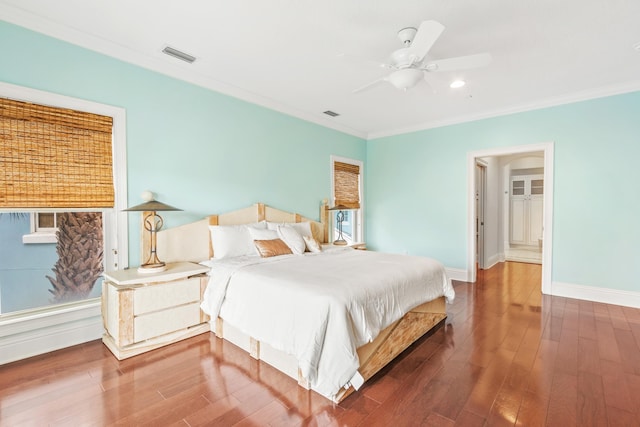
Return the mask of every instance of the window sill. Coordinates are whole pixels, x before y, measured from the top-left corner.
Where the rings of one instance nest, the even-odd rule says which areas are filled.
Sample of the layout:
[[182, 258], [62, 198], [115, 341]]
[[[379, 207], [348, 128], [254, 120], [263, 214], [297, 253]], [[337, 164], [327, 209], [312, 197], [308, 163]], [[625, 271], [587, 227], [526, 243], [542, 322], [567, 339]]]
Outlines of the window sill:
[[40, 244], [57, 243], [57, 238], [55, 233], [36, 232], [36, 233], [27, 234], [22, 236], [22, 240], [23, 244]]

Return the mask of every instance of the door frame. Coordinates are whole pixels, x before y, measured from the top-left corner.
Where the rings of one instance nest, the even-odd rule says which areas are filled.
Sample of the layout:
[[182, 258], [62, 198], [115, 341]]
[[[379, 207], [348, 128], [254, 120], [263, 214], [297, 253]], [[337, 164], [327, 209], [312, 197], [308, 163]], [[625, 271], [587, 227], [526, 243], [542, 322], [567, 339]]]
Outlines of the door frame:
[[467, 187], [467, 281], [476, 282], [476, 252], [475, 223], [476, 213], [475, 200], [476, 178], [476, 163], [479, 158], [511, 155], [542, 151], [544, 155], [544, 176], [545, 188], [543, 201], [544, 205], [543, 222], [542, 269], [542, 278], [541, 289], [543, 294], [552, 294], [552, 274], [553, 212], [553, 200], [554, 150], [554, 141], [527, 145], [503, 147], [472, 151], [467, 153], [467, 176], [468, 180]]
[[477, 243], [476, 252], [477, 257], [476, 260], [478, 269], [485, 269], [485, 245], [484, 232], [485, 214], [486, 192], [486, 183], [487, 163], [479, 159], [476, 159], [476, 178], [475, 187], [476, 197], [475, 195], [476, 210], [475, 214]]

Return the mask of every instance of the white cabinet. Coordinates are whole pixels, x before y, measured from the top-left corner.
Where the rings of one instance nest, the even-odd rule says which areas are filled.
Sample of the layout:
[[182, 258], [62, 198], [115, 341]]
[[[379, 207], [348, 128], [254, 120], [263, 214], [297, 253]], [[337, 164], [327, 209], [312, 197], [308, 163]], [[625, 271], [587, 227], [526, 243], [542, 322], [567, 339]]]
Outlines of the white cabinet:
[[544, 185], [543, 175], [525, 175], [511, 177], [510, 192], [510, 243], [517, 245], [533, 245], [538, 246], [539, 240], [542, 236], [543, 220], [543, 207]]
[[165, 271], [157, 273], [140, 273], [135, 269], [108, 272], [104, 274], [102, 298], [102, 311], [105, 330], [103, 342], [119, 360], [124, 359], [210, 330], [207, 317], [199, 308], [207, 281], [205, 274], [210, 268], [196, 264], [184, 262], [168, 264]]

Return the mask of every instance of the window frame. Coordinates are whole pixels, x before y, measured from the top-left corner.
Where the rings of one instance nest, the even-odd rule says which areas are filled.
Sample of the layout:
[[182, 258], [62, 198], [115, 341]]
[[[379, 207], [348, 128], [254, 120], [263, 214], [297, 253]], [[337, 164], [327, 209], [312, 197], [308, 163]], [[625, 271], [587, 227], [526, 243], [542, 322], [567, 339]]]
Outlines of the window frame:
[[[358, 166], [359, 168], [359, 191], [360, 209], [351, 211], [350, 217], [353, 222], [352, 226], [355, 231], [355, 235], [353, 239], [349, 239], [343, 235], [348, 244], [365, 243], [364, 228], [364, 209], [365, 205], [364, 200], [364, 163], [360, 160], [333, 155], [330, 155], [330, 172], [331, 194], [331, 198], [329, 207], [332, 207], [335, 200], [335, 182], [334, 177], [335, 163], [340, 162]], [[336, 237], [336, 227], [332, 225], [335, 223], [335, 215], [338, 212], [330, 215], [332, 226], [329, 235], [329, 241], [334, 241]]]
[[[7, 363], [35, 355], [44, 353], [100, 338], [103, 332], [100, 297], [35, 309], [26, 310], [0, 316], [0, 364]], [[115, 192], [114, 208], [104, 209], [85, 209], [89, 211], [102, 211], [104, 223], [109, 225], [104, 234], [104, 265], [107, 270], [128, 268], [128, 215], [121, 210], [126, 209], [127, 197], [126, 115], [126, 110], [122, 108], [35, 89], [0, 82], [0, 96], [23, 101], [90, 112], [113, 117], [112, 137], [113, 181]], [[0, 208], [0, 212], [33, 212], [41, 209], [12, 209]], [[50, 211], [55, 209], [47, 208], [40, 211]]]
[[[49, 212], [41, 211], [43, 212], [30, 212], [30, 233], [22, 236], [22, 240], [23, 244], [36, 244], [57, 243], [57, 217], [60, 212], [53, 211]], [[54, 227], [39, 227], [39, 218], [42, 213], [53, 214], [54, 216]]]

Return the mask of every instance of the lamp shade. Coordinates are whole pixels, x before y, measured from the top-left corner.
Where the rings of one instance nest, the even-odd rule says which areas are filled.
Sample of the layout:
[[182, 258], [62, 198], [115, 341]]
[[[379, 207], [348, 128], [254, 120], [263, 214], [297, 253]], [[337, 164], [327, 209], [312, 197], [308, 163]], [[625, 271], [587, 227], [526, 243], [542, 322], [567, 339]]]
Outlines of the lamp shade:
[[176, 208], [155, 200], [151, 200], [146, 202], [123, 210], [124, 211], [182, 211], [182, 209]]

